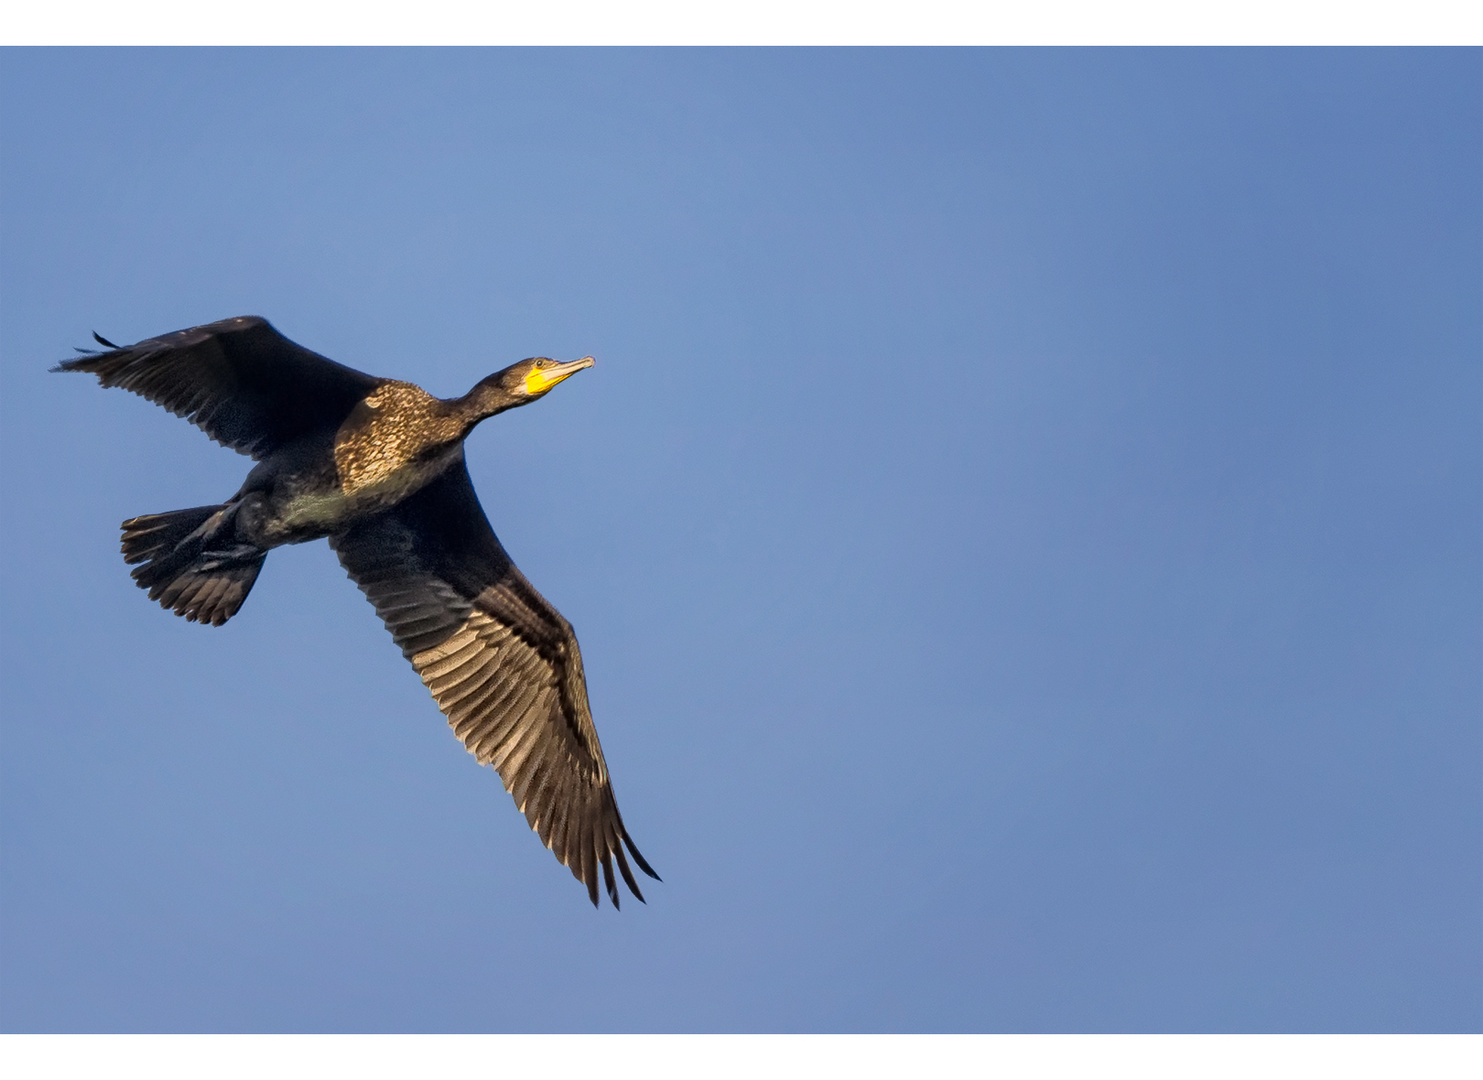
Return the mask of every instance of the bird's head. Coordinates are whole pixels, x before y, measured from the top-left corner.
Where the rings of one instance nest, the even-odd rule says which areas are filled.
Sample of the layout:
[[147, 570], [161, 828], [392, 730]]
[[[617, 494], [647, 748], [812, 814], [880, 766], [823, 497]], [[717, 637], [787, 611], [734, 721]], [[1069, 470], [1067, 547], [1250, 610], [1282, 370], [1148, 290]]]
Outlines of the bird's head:
[[543, 396], [559, 383], [578, 371], [593, 366], [596, 359], [589, 356], [573, 361], [561, 362], [543, 357], [525, 359], [481, 380], [468, 395], [479, 413], [486, 416], [531, 402]]

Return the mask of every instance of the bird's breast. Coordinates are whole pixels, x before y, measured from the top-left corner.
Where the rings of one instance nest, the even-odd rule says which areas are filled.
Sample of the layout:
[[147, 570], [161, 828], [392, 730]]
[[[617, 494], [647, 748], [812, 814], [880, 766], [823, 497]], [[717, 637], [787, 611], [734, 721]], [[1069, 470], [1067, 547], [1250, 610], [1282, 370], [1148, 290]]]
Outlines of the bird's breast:
[[360, 492], [410, 484], [413, 491], [447, 466], [446, 454], [433, 452], [436, 448], [447, 447], [458, 433], [457, 424], [441, 410], [439, 401], [411, 383], [389, 382], [382, 385], [357, 404], [335, 435], [333, 453], [339, 489], [351, 497]]

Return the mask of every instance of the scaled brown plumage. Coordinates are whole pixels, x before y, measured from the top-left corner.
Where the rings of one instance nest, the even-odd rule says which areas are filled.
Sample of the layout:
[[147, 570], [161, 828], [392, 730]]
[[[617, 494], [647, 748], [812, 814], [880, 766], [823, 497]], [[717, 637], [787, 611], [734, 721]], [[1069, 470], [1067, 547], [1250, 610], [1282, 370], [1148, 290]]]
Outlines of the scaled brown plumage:
[[410, 383], [375, 378], [290, 343], [261, 318], [242, 317], [181, 331], [121, 348], [99, 337], [106, 350], [63, 363], [53, 370], [94, 373], [103, 385], [128, 389], [189, 420], [218, 442], [258, 460], [240, 490], [226, 503], [130, 519], [123, 523], [123, 552], [137, 583], [164, 606], [190, 620], [220, 625], [239, 610], [270, 548], [327, 536], [347, 573], [365, 593], [470, 753], [495, 768], [533, 829], [597, 902], [599, 875], [613, 905], [620, 904], [612, 863], [636, 898], [643, 899], [625, 854], [657, 879], [625, 831], [590, 712], [580, 653], [572, 628], [515, 567], [493, 532], [477, 500], [463, 457], [463, 441], [480, 420], [541, 397], [556, 383], [592, 363], [591, 357], [564, 364], [541, 358], [522, 361], [484, 379], [461, 399], [438, 399]]

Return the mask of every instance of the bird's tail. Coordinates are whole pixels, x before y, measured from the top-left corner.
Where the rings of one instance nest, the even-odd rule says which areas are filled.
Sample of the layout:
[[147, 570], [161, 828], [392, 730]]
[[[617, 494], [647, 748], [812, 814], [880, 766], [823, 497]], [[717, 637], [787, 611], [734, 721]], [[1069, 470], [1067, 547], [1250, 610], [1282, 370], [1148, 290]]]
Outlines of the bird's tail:
[[221, 625], [237, 612], [255, 582], [267, 551], [236, 539], [234, 524], [236, 505], [231, 503], [136, 517], [122, 522], [122, 549], [126, 563], [141, 564], [131, 572], [135, 582], [164, 607], [191, 621]]

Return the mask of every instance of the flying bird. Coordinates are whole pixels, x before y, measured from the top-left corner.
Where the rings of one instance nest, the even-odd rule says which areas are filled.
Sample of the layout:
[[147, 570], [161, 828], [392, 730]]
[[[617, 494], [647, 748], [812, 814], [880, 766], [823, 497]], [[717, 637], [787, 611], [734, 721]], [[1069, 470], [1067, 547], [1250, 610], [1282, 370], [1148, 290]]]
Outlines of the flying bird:
[[95, 374], [103, 386], [129, 390], [192, 422], [214, 440], [257, 461], [238, 492], [224, 503], [132, 518], [122, 523], [122, 551], [137, 584], [163, 606], [188, 620], [220, 626], [240, 610], [271, 548], [326, 537], [350, 577], [364, 592], [470, 753], [495, 769], [533, 830], [599, 903], [599, 869], [613, 907], [620, 906], [612, 862], [635, 897], [643, 900], [623, 848], [645, 874], [658, 880], [624, 827], [590, 711], [580, 651], [571, 625], [538, 593], [506, 554], [479, 504], [464, 459], [463, 442], [481, 420], [537, 400], [594, 360], [525, 359], [483, 379], [461, 398], [438, 399], [410, 382], [375, 377], [331, 361], [286, 339], [261, 317], [237, 317], [120, 347], [94, 333], [104, 349], [62, 363], [52, 370]]

